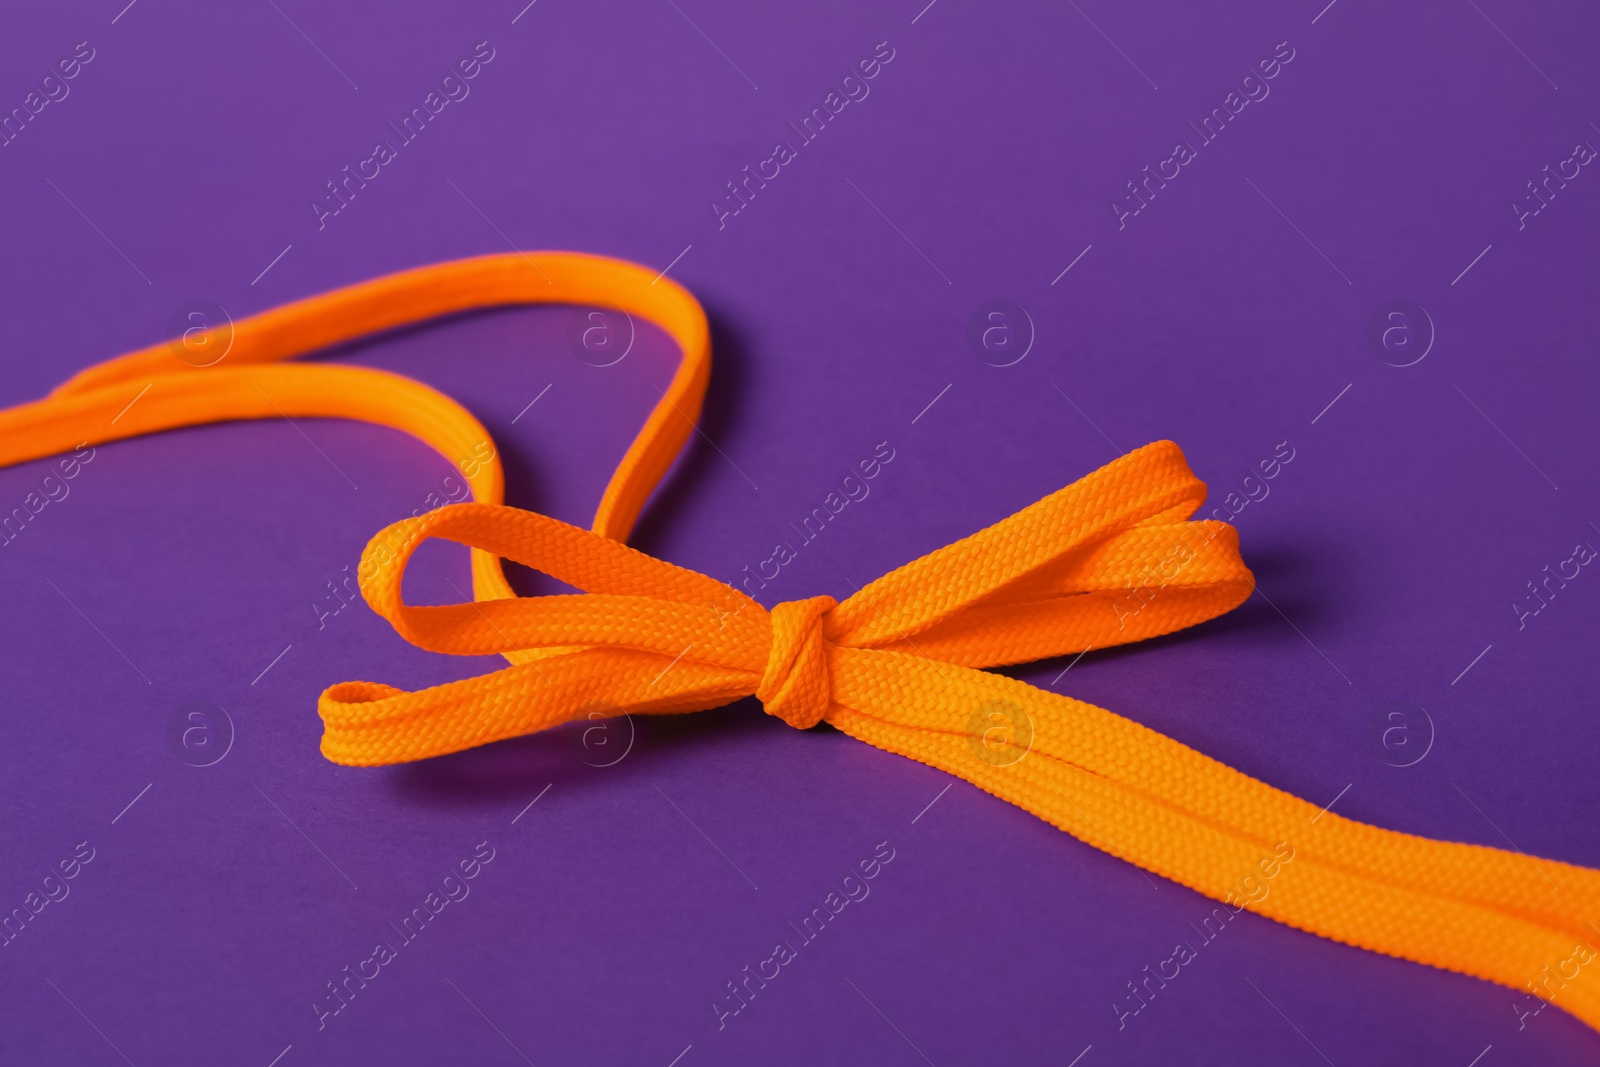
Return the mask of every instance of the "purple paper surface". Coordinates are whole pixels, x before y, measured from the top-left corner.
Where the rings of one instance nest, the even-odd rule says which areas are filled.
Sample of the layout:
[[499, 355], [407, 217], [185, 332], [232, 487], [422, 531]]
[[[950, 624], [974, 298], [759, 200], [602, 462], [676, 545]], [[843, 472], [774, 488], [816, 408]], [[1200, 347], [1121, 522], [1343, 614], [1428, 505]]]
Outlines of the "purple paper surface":
[[[702, 299], [713, 321], [715, 368], [703, 426], [633, 538], [646, 552], [733, 582], [883, 442], [895, 458], [760, 594], [763, 602], [850, 591], [1157, 438], [1175, 439], [1237, 525], [1260, 592], [1229, 616], [1167, 639], [1012, 672], [1123, 714], [1339, 814], [1414, 833], [1600, 865], [1596, 636], [1600, 578], [1575, 559], [1598, 548], [1596, 372], [1600, 14], [1577, 3], [1107, 5], [631, 3], [112, 3], [10, 11], [3, 42], [4, 404], [30, 401], [86, 365], [169, 336], [202, 301], [235, 317], [412, 265], [512, 248], [598, 251], [666, 269]], [[417, 688], [496, 667], [413, 649], [341, 586], [373, 531], [451, 494], [449, 463], [399, 432], [341, 421], [276, 421], [193, 428], [100, 447], [64, 482], [53, 459], [0, 470], [0, 514], [46, 499], [0, 546], [6, 714], [0, 721], [0, 915], [58, 887], [0, 948], [0, 1063], [789, 1064], [1592, 1064], [1600, 1036], [1508, 989], [1331, 943], [1245, 913], [1208, 941], [1195, 930], [1212, 905], [940, 772], [824, 729], [799, 734], [746, 701], [710, 714], [562, 730], [404, 767], [351, 771], [321, 759], [316, 694], [352, 677]], [[507, 465], [509, 502], [587, 525], [607, 478], [670, 375], [677, 352], [648, 326], [614, 365], [572, 346], [574, 310], [542, 307], [466, 316], [345, 348], [331, 357], [411, 374], [459, 399], [490, 428]], [[444, 603], [469, 586], [464, 550], [427, 550], [407, 595]], [[871, 887], [808, 942], [793, 926], [876, 856]], [[474, 873], [410, 941], [398, 927], [464, 864]], [[783, 942], [794, 956], [742, 1006], [728, 992]], [[1182, 941], [1196, 957], [1143, 1001], [1128, 995]]]

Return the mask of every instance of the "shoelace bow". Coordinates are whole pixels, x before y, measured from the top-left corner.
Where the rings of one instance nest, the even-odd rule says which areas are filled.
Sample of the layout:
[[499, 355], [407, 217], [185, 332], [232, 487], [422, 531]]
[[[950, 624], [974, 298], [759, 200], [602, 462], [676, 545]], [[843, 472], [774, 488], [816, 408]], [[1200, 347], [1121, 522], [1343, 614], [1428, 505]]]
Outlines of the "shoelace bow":
[[[568, 253], [531, 253], [446, 263], [377, 280], [269, 311], [232, 328], [231, 367], [192, 373], [160, 345], [84, 371], [45, 400], [0, 412], [0, 461], [10, 463], [159, 429], [228, 419], [315, 415], [357, 418], [408, 430], [459, 463], [479, 502], [447, 506], [380, 531], [366, 547], [359, 576], [365, 600], [412, 644], [441, 653], [505, 655], [508, 668], [412, 693], [369, 681], [336, 684], [320, 697], [324, 755], [339, 764], [376, 765], [426, 758], [604, 713], [678, 713], [713, 708], [753, 694], [773, 716], [801, 729], [826, 721], [851, 736], [952, 773], [1109, 853], [1217, 899], [1327, 938], [1530, 991], [1600, 1030], [1600, 871], [1516, 853], [1407, 835], [1347, 819], [1262, 783], [1119, 715], [982, 669], [1110, 647], [1182, 629], [1232, 610], [1253, 591], [1231, 526], [1189, 519], [1206, 495], [1175, 444], [1161, 441], [1131, 453], [995, 525], [901, 567], [840, 602], [824, 595], [765, 608], [736, 588], [621, 544], [647, 495], [693, 427], [709, 372], [709, 343], [700, 306], [684, 290], [629, 263]], [[356, 367], [266, 365], [338, 341], [465, 308], [530, 301], [603, 304], [646, 316], [665, 328], [685, 351], [681, 366], [606, 490], [593, 532], [502, 504], [499, 461], [475, 461], [489, 435], [473, 417], [443, 395], [400, 376]], [[399, 590], [413, 551], [431, 537], [472, 547], [476, 602], [441, 606], [406, 606]], [[517, 598], [502, 575], [502, 557], [542, 571], [584, 593]], [[1270, 891], [1256, 899], [1246, 879], [1260, 881], [1271, 863]]]
[[[380, 531], [367, 547], [360, 569], [364, 597], [403, 637], [422, 648], [451, 654], [535, 653], [526, 661], [487, 675], [408, 694], [376, 683], [348, 683], [328, 689], [318, 705], [326, 726], [322, 752], [337, 763], [369, 765], [421, 759], [547, 728], [604, 708], [612, 714], [697, 712], [755, 694], [769, 713], [802, 730], [826, 721], [864, 740], [917, 757], [950, 748], [968, 759], [930, 761], [962, 774], [976, 745], [997, 765], [1015, 764], [1029, 751], [1030, 715], [1012, 699], [1032, 702], [1039, 690], [971, 669], [1017, 663], [1117, 645], [1177, 630], [1223, 613], [1245, 600], [1253, 586], [1230, 525], [1183, 521], [1204, 499], [1204, 486], [1190, 473], [1176, 445], [1163, 441], [1140, 450], [991, 527], [892, 572], [842, 603], [824, 595], [765, 608], [734, 587], [541, 514], [500, 506], [455, 504]], [[401, 599], [402, 574], [414, 550], [429, 537], [454, 541], [541, 571], [586, 593], [409, 607]], [[1124, 605], [1136, 583], [1150, 600]], [[969, 731], [969, 719], [983, 706], [983, 730]]]

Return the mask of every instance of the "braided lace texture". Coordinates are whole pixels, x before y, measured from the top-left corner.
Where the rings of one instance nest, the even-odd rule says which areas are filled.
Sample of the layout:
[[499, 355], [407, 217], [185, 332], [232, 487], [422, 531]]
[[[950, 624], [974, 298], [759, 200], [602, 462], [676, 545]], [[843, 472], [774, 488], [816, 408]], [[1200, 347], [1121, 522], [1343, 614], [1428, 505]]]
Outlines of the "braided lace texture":
[[[1254, 588], [1230, 525], [1189, 519], [1206, 493], [1172, 442], [1145, 446], [988, 528], [899, 568], [840, 603], [825, 595], [765, 608], [735, 588], [623, 545], [644, 501], [692, 430], [709, 377], [709, 337], [702, 308], [682, 287], [635, 264], [572, 253], [522, 253], [446, 263], [393, 275], [270, 310], [204, 340], [228, 355], [214, 367], [190, 368], [162, 344], [86, 369], [42, 400], [0, 412], [0, 462], [10, 464], [180, 425], [286, 416], [354, 418], [405, 430], [460, 466], [475, 498], [381, 530], [365, 550], [360, 575], [365, 600], [407, 640], [440, 653], [504, 655], [510, 665], [494, 673], [409, 693], [376, 682], [343, 682], [320, 696], [324, 755], [340, 764], [367, 766], [421, 759], [551, 727], [604, 708], [614, 713], [681, 714], [756, 695], [769, 713], [801, 729], [825, 722], [865, 742], [950, 772], [1109, 853], [1208, 895], [1326, 938], [1531, 991], [1600, 1029], [1600, 966], [1592, 966], [1600, 928], [1600, 871], [1559, 862], [1403, 834], [1343, 818], [1260, 782], [1117, 714], [981, 669], [1120, 645], [1191, 626], [1237, 607]], [[382, 330], [474, 307], [547, 302], [611, 306], [656, 322], [676, 340], [685, 358], [605, 490], [592, 531], [502, 504], [502, 470], [482, 424], [452, 400], [408, 378], [360, 367], [286, 364], [290, 357]], [[475, 603], [406, 606], [400, 579], [415, 547], [433, 537], [472, 547]], [[584, 593], [518, 599], [503, 576], [501, 559], [517, 560]], [[1266, 859], [1286, 857], [1264, 898], [1246, 902], [1240, 882]]]

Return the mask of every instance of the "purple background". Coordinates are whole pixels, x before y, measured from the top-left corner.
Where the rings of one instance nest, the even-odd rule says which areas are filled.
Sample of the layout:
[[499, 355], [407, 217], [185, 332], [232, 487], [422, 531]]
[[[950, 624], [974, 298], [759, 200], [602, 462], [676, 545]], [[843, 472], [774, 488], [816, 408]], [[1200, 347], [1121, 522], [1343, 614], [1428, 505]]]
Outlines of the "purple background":
[[[634, 539], [645, 550], [727, 580], [757, 561], [880, 440], [897, 450], [864, 502], [853, 505], [762, 594], [768, 602], [851, 588], [1018, 509], [1138, 444], [1172, 437], [1219, 500], [1285, 441], [1296, 456], [1236, 520], [1263, 593], [1224, 619], [1146, 646], [1020, 669], [1020, 677], [1109, 707], [1339, 813], [1407, 831], [1600, 865], [1594, 702], [1600, 579], [1587, 569], [1520, 630], [1511, 603], [1581, 541], [1598, 546], [1594, 267], [1600, 179], [1588, 166], [1519, 230], [1511, 202], [1580, 141], [1600, 146], [1596, 12], [1585, 5], [1302, 3], [987, 5], [958, 0], [761, 6], [702, 0], [436, 4], [111, 2], [12, 11], [0, 36], [0, 109], [10, 110], [82, 39], [97, 55], [0, 155], [6, 242], [1, 401], [31, 400], [80, 367], [161, 339], [184, 301], [210, 299], [237, 316], [404, 267], [516, 247], [600, 251], [667, 268], [706, 303], [717, 356], [704, 430]], [[638, 723], [632, 748], [570, 729], [411, 766], [354, 771], [321, 760], [315, 694], [350, 677], [418, 687], [495, 667], [414, 650], [360, 604], [318, 623], [313, 606], [377, 528], [419, 509], [450, 468], [400, 433], [349, 422], [209, 426], [108, 446], [0, 554], [6, 715], [0, 721], [0, 912], [16, 907], [83, 840], [96, 857], [0, 956], [0, 1063], [678, 1063], [1080, 1063], [1580, 1064], [1600, 1056], [1600, 1038], [1556, 1009], [1518, 1024], [1510, 990], [1343, 947], [1244, 915], [1120, 1032], [1111, 1005], [1210, 905], [940, 773], [826, 730], [800, 735], [745, 702], [711, 714]], [[593, 368], [570, 349], [566, 308], [475, 315], [354, 347], [337, 357], [409, 373], [464, 401], [492, 430], [508, 465], [510, 502], [583, 524], [676, 355], [652, 330], [615, 367]], [[471, 88], [319, 232], [310, 202], [482, 40], [496, 51]], [[871, 889], [720, 1032], [710, 1004], [883, 840], [896, 852]], [[497, 856], [456, 902], [320, 1032], [311, 1004], [482, 840]], [[1296, 53], [1269, 88], [1120, 231], [1108, 204], [1285, 40]], [[895, 58], [797, 159], [720, 229], [710, 203], [883, 40]], [[1015, 366], [989, 366], [965, 340], [973, 310], [997, 298], [1025, 307], [1037, 339]], [[1367, 342], [1368, 318], [1395, 298], [1426, 308], [1437, 339], [1414, 367], [1388, 366]], [[226, 759], [200, 769], [177, 758], [167, 723], [188, 700], [225, 707], [237, 733]], [[467, 584], [465, 553], [438, 549], [418, 569], [412, 596], [446, 601]], [[0, 512], [21, 504], [49, 465], [0, 470]]]

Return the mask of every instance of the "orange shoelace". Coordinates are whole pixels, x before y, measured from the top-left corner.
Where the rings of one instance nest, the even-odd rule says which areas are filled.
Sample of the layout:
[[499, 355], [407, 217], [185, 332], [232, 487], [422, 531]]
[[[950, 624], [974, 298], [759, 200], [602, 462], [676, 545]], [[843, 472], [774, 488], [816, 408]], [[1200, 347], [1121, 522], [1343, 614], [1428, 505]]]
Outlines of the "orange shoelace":
[[[428, 758], [606, 712], [666, 714], [709, 709], [754, 694], [770, 713], [801, 729], [825, 722], [854, 737], [952, 773], [1105, 851], [1216, 899], [1327, 938], [1529, 991], [1599, 1029], [1600, 871], [1504, 851], [1406, 835], [1347, 819], [1264, 784], [1114, 713], [980, 669], [1100, 649], [1175, 631], [1231, 610], [1254, 588], [1230, 525], [1189, 519], [1206, 494], [1172, 442], [1147, 445], [982, 531], [903, 566], [840, 602], [824, 595], [765, 608], [735, 588], [623, 545], [646, 498], [692, 431], [709, 378], [709, 334], [701, 306], [673, 281], [622, 261], [564, 252], [489, 256], [408, 271], [271, 310], [234, 325], [225, 360], [196, 369], [162, 344], [86, 369], [42, 400], [0, 412], [0, 465], [179, 426], [279, 416], [353, 418], [401, 429], [426, 442], [462, 469], [477, 502], [447, 506], [380, 531], [366, 548], [359, 573], [364, 599], [408, 641], [439, 653], [504, 655], [511, 665], [496, 672], [411, 693], [368, 681], [336, 684], [320, 697], [324, 755], [340, 764], [367, 766]], [[597, 305], [626, 311], [662, 326], [684, 352], [676, 374], [608, 484], [591, 531], [502, 504], [503, 472], [483, 425], [451, 399], [410, 379], [373, 369], [282, 361], [368, 334], [467, 309], [522, 303]], [[401, 576], [414, 549], [430, 537], [471, 546], [475, 603], [412, 607], [401, 602]], [[500, 569], [503, 557], [541, 570], [585, 593], [517, 598]], [[193, 338], [195, 348], [224, 349], [226, 335]]]

